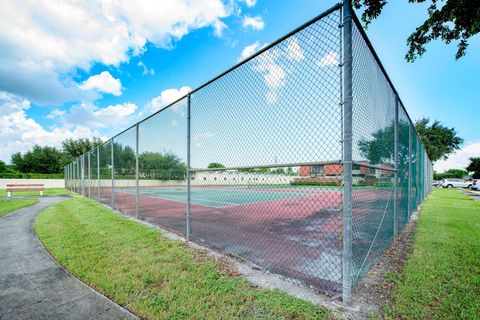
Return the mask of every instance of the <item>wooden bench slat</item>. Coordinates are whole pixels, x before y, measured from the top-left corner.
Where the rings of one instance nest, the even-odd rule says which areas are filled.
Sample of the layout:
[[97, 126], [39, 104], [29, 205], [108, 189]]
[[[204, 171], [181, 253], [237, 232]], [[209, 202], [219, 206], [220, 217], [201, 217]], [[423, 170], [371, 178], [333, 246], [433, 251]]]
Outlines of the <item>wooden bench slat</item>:
[[6, 191], [8, 192], [12, 192], [16, 191], [14, 192], [29, 191], [45, 191], [45, 188], [20, 188], [22, 189], [14, 188], [7, 188]]
[[42, 184], [8, 184], [5, 186], [10, 187], [43, 187], [46, 185]]

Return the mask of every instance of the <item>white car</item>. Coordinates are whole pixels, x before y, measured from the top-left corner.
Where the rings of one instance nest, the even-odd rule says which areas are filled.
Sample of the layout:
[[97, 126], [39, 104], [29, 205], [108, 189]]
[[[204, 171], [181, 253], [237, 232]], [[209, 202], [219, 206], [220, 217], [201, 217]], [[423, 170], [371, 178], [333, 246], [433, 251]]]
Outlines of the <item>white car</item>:
[[450, 178], [446, 179], [443, 179], [441, 182], [441, 186], [444, 188], [471, 188], [472, 186], [472, 182], [470, 181], [466, 181], [462, 179]]
[[471, 189], [473, 190], [480, 191], [480, 179], [474, 179], [472, 183], [472, 185]]

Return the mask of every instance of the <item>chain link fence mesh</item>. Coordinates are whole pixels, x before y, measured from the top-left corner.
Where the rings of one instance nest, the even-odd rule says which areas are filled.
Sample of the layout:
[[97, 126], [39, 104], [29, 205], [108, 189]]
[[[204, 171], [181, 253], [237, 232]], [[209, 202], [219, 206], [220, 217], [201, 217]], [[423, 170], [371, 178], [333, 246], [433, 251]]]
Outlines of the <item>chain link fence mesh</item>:
[[338, 5], [247, 60], [72, 162], [66, 169], [66, 188], [110, 206], [125, 214], [165, 228], [204, 246], [241, 258], [261, 268], [334, 295], [342, 291], [342, 265], [351, 262], [353, 285], [359, 281], [408, 222], [411, 214], [431, 189], [432, 168], [408, 115], [356, 18], [353, 23], [352, 40], [353, 156], [352, 227], [352, 261], [345, 261], [342, 244], [342, 219], [344, 215], [343, 130], [344, 80], [342, 54], [344, 43], [342, 5]]

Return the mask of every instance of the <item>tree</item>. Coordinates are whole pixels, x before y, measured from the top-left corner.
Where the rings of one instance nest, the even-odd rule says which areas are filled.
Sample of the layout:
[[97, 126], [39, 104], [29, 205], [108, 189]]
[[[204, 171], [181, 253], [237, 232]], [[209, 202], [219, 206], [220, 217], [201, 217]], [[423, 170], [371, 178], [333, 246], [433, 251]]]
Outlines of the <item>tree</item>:
[[7, 171], [7, 167], [6, 163], [0, 160], [0, 173], [6, 172]]
[[168, 152], [163, 153], [153, 152], [144, 152], [139, 155], [139, 161], [140, 175], [142, 179], [171, 180], [183, 180], [186, 175], [186, 165], [179, 157], [172, 153]]
[[76, 158], [84, 154], [98, 146], [104, 142], [100, 138], [96, 137], [91, 139], [85, 138], [75, 139], [69, 138], [62, 141], [62, 148], [66, 155], [68, 161], [66, 162], [68, 163], [72, 161]]
[[[440, 39], [447, 44], [458, 40], [457, 52], [455, 57], [458, 59], [465, 55], [469, 39], [480, 32], [480, 1], [476, 0], [446, 0], [442, 1], [432, 0], [428, 8], [428, 18], [407, 38], [408, 51], [405, 57], [408, 62], [412, 62], [418, 57], [422, 56], [426, 52], [425, 45], [434, 40]], [[389, 0], [353, 0], [353, 6], [357, 9], [364, 9], [361, 19], [368, 26], [370, 22], [378, 17]], [[407, 0], [411, 3], [423, 3], [427, 0]]]
[[[394, 125], [392, 124], [373, 133], [371, 139], [362, 138], [358, 143], [358, 146], [361, 156], [368, 159], [369, 163], [373, 165], [393, 163], [394, 159]], [[399, 163], [408, 163], [409, 159], [409, 146], [408, 142], [409, 136], [409, 124], [405, 122], [399, 122], [399, 146], [398, 151]]]
[[43, 173], [47, 174], [56, 173], [63, 173], [64, 158], [62, 152], [56, 148], [47, 146], [43, 147], [36, 145], [29, 151], [24, 154], [18, 153], [13, 154], [11, 158], [11, 162], [15, 169], [23, 173]]
[[470, 172], [474, 172], [473, 174], [473, 178], [478, 179], [480, 179], [480, 157], [474, 157], [470, 158], [470, 163], [466, 168], [466, 170]]
[[450, 169], [442, 173], [434, 173], [434, 180], [440, 180], [448, 178], [455, 178], [460, 179], [468, 175], [468, 172], [464, 170], [460, 169]]
[[213, 162], [209, 164], [207, 168], [225, 168], [225, 166], [224, 165], [220, 163]]
[[415, 123], [416, 130], [425, 146], [427, 154], [430, 160], [434, 162], [440, 159], [446, 159], [450, 154], [459, 149], [463, 142], [462, 138], [458, 137], [454, 128], [449, 128], [443, 125], [437, 120], [430, 124], [430, 120], [427, 118], [422, 118]]

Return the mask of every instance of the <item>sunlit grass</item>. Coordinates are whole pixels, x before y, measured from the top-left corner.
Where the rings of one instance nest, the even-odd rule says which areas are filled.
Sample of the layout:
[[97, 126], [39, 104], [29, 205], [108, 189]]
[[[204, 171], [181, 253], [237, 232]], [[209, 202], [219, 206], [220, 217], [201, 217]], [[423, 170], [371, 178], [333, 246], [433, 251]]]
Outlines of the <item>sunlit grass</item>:
[[0, 217], [5, 215], [16, 210], [29, 206], [36, 204], [39, 200], [37, 199], [9, 199], [7, 200], [0, 200]]
[[480, 204], [457, 190], [435, 189], [423, 205], [414, 240], [414, 249], [403, 270], [395, 281], [396, 285], [393, 292], [393, 306], [386, 311], [385, 317], [399, 319], [480, 319]]

